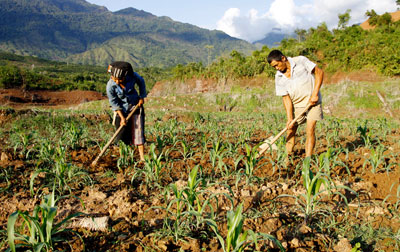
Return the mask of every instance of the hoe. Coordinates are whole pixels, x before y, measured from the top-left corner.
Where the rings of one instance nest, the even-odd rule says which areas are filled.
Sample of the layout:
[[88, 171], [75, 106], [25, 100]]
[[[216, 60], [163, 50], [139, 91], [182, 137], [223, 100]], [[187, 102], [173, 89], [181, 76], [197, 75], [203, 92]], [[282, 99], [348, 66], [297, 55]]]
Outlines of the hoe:
[[[279, 132], [276, 136], [271, 139], [271, 137], [265, 140], [261, 146], [259, 147], [260, 149], [258, 154], [258, 158], [259, 157], [266, 151], [270, 148], [274, 148], [274, 144], [277, 140], [281, 136], [287, 131], [288, 127], [285, 127], [284, 129]], [[310, 104], [308, 104], [304, 110], [295, 118], [291, 121], [290, 125], [291, 125], [295, 122], [302, 116], [307, 112], [312, 105]], [[275, 147], [276, 149], [276, 146]]]
[[[94, 166], [96, 166], [98, 161], [102, 156], [111, 144], [115, 139], [120, 132], [124, 126], [125, 125], [120, 125], [120, 126], [111, 138], [103, 148], [100, 153], [97, 157], [92, 163], [91, 165]], [[136, 105], [131, 111], [126, 118], [126, 121], [128, 121], [136, 110], [139, 108], [139, 105]]]

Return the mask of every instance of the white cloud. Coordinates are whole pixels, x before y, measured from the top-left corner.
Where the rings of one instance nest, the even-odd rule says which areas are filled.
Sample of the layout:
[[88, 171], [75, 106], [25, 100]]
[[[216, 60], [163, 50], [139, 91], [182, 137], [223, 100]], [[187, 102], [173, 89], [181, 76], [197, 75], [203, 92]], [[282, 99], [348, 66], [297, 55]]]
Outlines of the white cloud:
[[269, 17], [283, 27], [288, 26], [294, 26], [296, 22], [295, 4], [293, 0], [281, 0], [277, 1], [274, 1], [271, 5], [270, 9], [265, 17]]
[[217, 23], [217, 29], [221, 30], [232, 36], [247, 40], [252, 42], [261, 39], [274, 28], [278, 28], [285, 32], [292, 32], [297, 28], [307, 29], [311, 27], [315, 27], [325, 21], [330, 29], [335, 28], [338, 22], [338, 14], [346, 13], [347, 8], [351, 10], [350, 16], [351, 16], [350, 24], [360, 23], [366, 20], [365, 11], [373, 9], [379, 14], [396, 11], [396, 4], [394, 0], [316, 0], [299, 3], [299, 1], [289, 0], [274, 0], [270, 6], [268, 11], [264, 13], [260, 13], [255, 9], [251, 9], [248, 13], [243, 13], [239, 8], [231, 8], [226, 11], [224, 15]]

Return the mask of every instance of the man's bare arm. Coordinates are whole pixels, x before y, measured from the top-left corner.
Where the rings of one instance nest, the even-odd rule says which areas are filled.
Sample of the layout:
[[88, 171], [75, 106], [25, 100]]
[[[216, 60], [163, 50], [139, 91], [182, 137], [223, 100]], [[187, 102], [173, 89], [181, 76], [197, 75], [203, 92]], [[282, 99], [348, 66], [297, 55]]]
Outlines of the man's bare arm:
[[290, 122], [294, 119], [293, 116], [293, 104], [291, 99], [289, 95], [286, 95], [282, 97], [283, 99], [283, 103], [286, 111], [287, 117], [287, 126], [288, 128], [292, 128], [293, 127], [289, 127]]
[[317, 66], [316, 65], [312, 72], [315, 76], [315, 82], [314, 89], [310, 98], [309, 104], [310, 103], [313, 105], [317, 104], [319, 99], [318, 94], [322, 85], [324, 74], [323, 70]]

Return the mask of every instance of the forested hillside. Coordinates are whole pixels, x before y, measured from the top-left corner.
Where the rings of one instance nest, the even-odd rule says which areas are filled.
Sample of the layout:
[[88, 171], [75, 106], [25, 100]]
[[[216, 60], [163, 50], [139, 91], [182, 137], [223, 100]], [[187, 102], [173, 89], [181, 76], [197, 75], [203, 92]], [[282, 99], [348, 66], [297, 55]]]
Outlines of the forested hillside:
[[233, 38], [222, 32], [203, 29], [193, 25], [176, 22], [167, 17], [158, 17], [146, 12], [130, 8], [111, 13], [106, 8], [91, 4], [83, 0], [0, 0], [0, 50], [23, 55], [31, 55], [65, 62], [105, 66], [115, 59], [129, 61], [136, 67], [155, 66], [162, 67], [191, 62], [207, 61], [234, 50], [249, 54], [256, 47], [245, 41]]
[[[98, 91], [105, 94], [105, 89], [109, 76], [106, 72], [106, 67], [70, 64], [42, 59], [30, 56], [22, 56], [0, 51], [0, 88], [17, 88], [27, 90], [87, 90]], [[146, 88], [150, 91], [157, 80], [170, 78], [170, 69], [162, 69], [154, 67], [145, 67], [134, 70], [146, 79]]]
[[[379, 21], [376, 28], [372, 30], [364, 30], [357, 25], [349, 27], [344, 23], [337, 29], [329, 30], [325, 24], [321, 24], [317, 27], [297, 32], [298, 39], [284, 39], [278, 48], [289, 56], [304, 55], [314, 61], [328, 73], [343, 72], [349, 72], [359, 70], [366, 70], [386, 76], [400, 76], [400, 22], [385, 21], [385, 15], [375, 17]], [[108, 77], [104, 67], [97, 67], [87, 65], [83, 66], [45, 60], [33, 57], [25, 57], [3, 52], [0, 56], [0, 88], [24, 87], [26, 89], [37, 89], [70, 90], [75, 89], [105, 91], [105, 84]], [[146, 79], [148, 90], [158, 81], [170, 79], [182, 80], [196, 78], [220, 80], [250, 78], [262, 75], [266, 75], [272, 78], [276, 71], [267, 65], [266, 58], [272, 49], [265, 46], [260, 50], [254, 50], [251, 56], [247, 56], [235, 50], [225, 57], [220, 57], [209, 64], [198, 62], [194, 62], [187, 64], [180, 64], [168, 68], [148, 67], [134, 69]]]
[[[377, 15], [372, 12], [367, 13], [372, 14], [371, 18], [377, 28], [369, 30], [362, 29], [359, 25], [347, 26], [350, 13], [347, 13], [339, 15], [338, 29], [329, 30], [325, 22], [314, 28], [307, 30], [297, 30], [297, 39], [291, 38], [282, 40], [280, 44], [277, 48], [288, 56], [304, 55], [320, 65], [327, 73], [334, 73], [338, 71], [346, 72], [364, 69], [372, 71], [387, 76], [400, 76], [400, 21], [393, 22], [389, 14]], [[228, 78], [235, 79], [243, 77], [253, 77], [262, 74], [266, 74], [270, 76], [274, 76], [275, 70], [267, 65], [266, 59], [271, 49], [265, 46], [260, 50], [254, 51], [251, 56], [246, 56], [236, 51], [232, 51], [229, 57], [222, 57], [215, 61], [207, 67], [200, 63], [192, 63], [185, 66], [179, 65], [173, 69], [174, 77], [182, 79], [202, 76], [212, 78]]]

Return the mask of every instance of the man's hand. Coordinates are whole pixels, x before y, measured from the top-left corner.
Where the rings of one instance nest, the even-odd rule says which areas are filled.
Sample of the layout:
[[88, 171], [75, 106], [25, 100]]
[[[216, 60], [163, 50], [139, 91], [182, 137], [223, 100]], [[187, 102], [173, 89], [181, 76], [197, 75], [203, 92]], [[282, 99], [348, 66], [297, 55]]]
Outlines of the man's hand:
[[292, 117], [292, 119], [288, 119], [286, 126], [288, 130], [289, 129], [290, 130], [291, 128], [292, 130], [295, 124], [295, 122], [292, 123], [293, 119]]
[[318, 103], [319, 99], [318, 95], [319, 94], [315, 95], [314, 94], [310, 97], [309, 104], [314, 105]]
[[316, 65], [312, 72], [315, 76], [315, 82], [314, 89], [310, 98], [309, 102], [312, 106], [317, 104], [319, 100], [318, 94], [320, 90], [323, 81], [324, 73], [322, 69], [321, 69], [317, 66]]
[[142, 98], [140, 98], [138, 104], [140, 106], [142, 106], [144, 103], [144, 99]]

